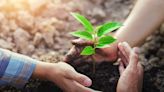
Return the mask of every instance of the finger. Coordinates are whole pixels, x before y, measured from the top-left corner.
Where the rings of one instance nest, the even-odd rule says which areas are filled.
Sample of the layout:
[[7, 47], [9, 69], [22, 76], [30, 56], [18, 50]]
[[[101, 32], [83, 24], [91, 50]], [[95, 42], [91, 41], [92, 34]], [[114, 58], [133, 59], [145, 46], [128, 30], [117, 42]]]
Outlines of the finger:
[[128, 56], [125, 51], [123, 47], [123, 45], [124, 44], [120, 43], [119, 42], [118, 47], [120, 51], [127, 60], [127, 62], [129, 58], [128, 57]]
[[118, 55], [121, 59], [121, 60], [125, 66], [128, 66], [128, 62], [124, 55], [123, 56], [122, 51], [121, 53], [119, 50]]
[[138, 63], [138, 55], [132, 50], [130, 54], [130, 60], [129, 58], [130, 62], [129, 60], [129, 65], [133, 67], [136, 67]]
[[84, 75], [76, 72], [77, 71], [68, 71], [66, 77], [68, 78], [76, 81], [84, 86], [91, 86], [92, 84], [92, 83], [91, 79]]
[[74, 60], [77, 56], [78, 54], [77, 50], [75, 46], [73, 46], [66, 55], [64, 59], [65, 62], [70, 62]]
[[71, 61], [73, 56], [75, 53], [75, 46], [73, 46], [65, 56], [64, 58], [64, 62], [70, 62]]
[[[140, 78], [140, 82], [143, 82], [144, 69], [140, 62], [138, 62], [138, 66], [137, 64], [138, 68], [138, 70]], [[140, 85], [140, 88], [142, 88], [142, 85]], [[142, 84], [144, 83], [140, 83]], [[141, 91], [140, 90], [140, 92], [141, 92]]]
[[84, 40], [85, 39], [76, 39], [71, 41], [73, 45], [80, 46], [93, 45], [93, 42]]
[[139, 54], [140, 53], [140, 49], [138, 47], [134, 47], [133, 49], [136, 54]]
[[[65, 87], [64, 85], [63, 90], [65, 92], [93, 92], [93, 90], [82, 85], [75, 81], [70, 79], [66, 79], [64, 82]], [[61, 86], [63, 86], [62, 84]]]
[[144, 69], [140, 62], [138, 62], [137, 66], [139, 71], [139, 75], [143, 75], [144, 71]]
[[74, 92], [93, 92], [95, 91], [82, 85], [75, 81], [74, 82], [76, 86], [75, 87], [74, 86], [75, 90]]
[[88, 87], [92, 85], [92, 83], [91, 79], [86, 76], [79, 73], [78, 73], [76, 77], [75, 75], [75, 80], [81, 84]]
[[132, 49], [128, 43], [127, 42], [123, 42], [122, 45], [123, 48], [125, 52], [127, 58], [128, 58], [129, 60], [130, 52]]
[[[138, 76], [140, 77], [139, 80], [141, 83], [140, 84], [142, 85], [139, 85], [139, 88], [142, 89], [143, 85], [143, 81], [144, 69], [140, 62], [139, 61], [137, 66], [138, 72]], [[141, 89], [139, 92], [142, 92]]]
[[81, 49], [76, 47], [77, 46], [73, 46], [65, 56], [64, 61], [67, 62], [71, 62], [75, 61], [81, 57], [80, 55]]
[[120, 58], [119, 63], [119, 72], [121, 76], [122, 74], [123, 73], [125, 69], [122, 61], [121, 60]]

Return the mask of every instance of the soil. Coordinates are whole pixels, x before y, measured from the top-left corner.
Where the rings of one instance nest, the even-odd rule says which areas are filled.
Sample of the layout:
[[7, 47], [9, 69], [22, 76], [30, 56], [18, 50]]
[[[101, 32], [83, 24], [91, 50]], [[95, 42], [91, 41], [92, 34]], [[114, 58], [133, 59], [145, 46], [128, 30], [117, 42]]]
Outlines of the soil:
[[[48, 62], [53, 63], [61, 61], [64, 56], [68, 51], [71, 45], [70, 41], [74, 38], [67, 33], [71, 31], [75, 31], [79, 27], [81, 27], [81, 25], [77, 23], [69, 13], [72, 12], [79, 12], [81, 13], [91, 20], [91, 22], [95, 25], [108, 21], [118, 21], [123, 22], [126, 18], [130, 12], [134, 4], [134, 0], [53, 0], [42, 0], [43, 2], [36, 0], [35, 4], [30, 6], [30, 8], [24, 6], [21, 9], [13, 5], [11, 9], [6, 8], [10, 6], [6, 5], [0, 7], [0, 33], [1, 31], [0, 38], [0, 47], [3, 48], [26, 55], [44, 62]], [[140, 60], [145, 68], [144, 67], [145, 72], [144, 77], [143, 92], [164, 92], [164, 56], [163, 58], [164, 50], [164, 25], [160, 25], [162, 26], [152, 35], [147, 38], [145, 42], [141, 47]], [[83, 61], [82, 65], [76, 66], [72, 64], [77, 71], [84, 74], [88, 76], [93, 80], [93, 84], [91, 88], [105, 92], [115, 92], [116, 87], [117, 83], [119, 77], [118, 66], [110, 63], [106, 63], [96, 64], [96, 73], [93, 73], [92, 68], [92, 63], [87, 63]], [[28, 84], [22, 89], [17, 89], [10, 86], [0, 87], [0, 92], [63, 92], [56, 85], [50, 82], [42, 81], [37, 79], [35, 80], [30, 80]], [[27, 10], [21, 10], [25, 8]], [[19, 4], [19, 2], [16, 3]]]
[[86, 64], [86, 63], [77, 67], [78, 66], [75, 66], [78, 72], [79, 72], [88, 76], [92, 79], [93, 83], [94, 84], [90, 87], [93, 89], [98, 90], [104, 92], [116, 92], [116, 88], [118, 79], [119, 79], [119, 75], [118, 66], [114, 65], [111, 63], [103, 62], [105, 63], [96, 64], [96, 69], [94, 70], [96, 70], [94, 74], [93, 69], [93, 65], [92, 63], [88, 64]]

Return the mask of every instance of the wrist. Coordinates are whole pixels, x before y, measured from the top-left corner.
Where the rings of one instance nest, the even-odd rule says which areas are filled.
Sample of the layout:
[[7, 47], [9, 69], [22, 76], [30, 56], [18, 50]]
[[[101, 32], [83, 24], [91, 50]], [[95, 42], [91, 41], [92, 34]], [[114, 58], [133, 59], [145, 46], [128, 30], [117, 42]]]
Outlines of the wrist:
[[[112, 50], [112, 51], [117, 53], [118, 49], [118, 46], [119, 40], [115, 40], [117, 41], [113, 43], [110, 45], [110, 47]], [[117, 39], [117, 38], [116, 37], [116, 39]]]
[[[110, 47], [105, 49], [105, 51], [108, 51], [109, 59], [111, 62], [115, 62], [117, 60], [118, 56], [118, 46], [119, 40], [116, 40], [115, 42], [110, 45]], [[117, 39], [117, 38], [116, 37], [116, 39]]]
[[32, 78], [37, 78], [45, 80], [50, 80], [46, 77], [48, 77], [49, 73], [52, 73], [50, 72], [54, 69], [52, 69], [52, 64], [51, 63], [39, 62], [38, 62], [34, 71], [32, 75]]
[[[118, 43], [123, 42], [123, 40], [120, 40], [119, 35], [118, 36], [116, 31], [113, 35], [116, 40], [117, 41], [112, 44], [111, 43], [111, 48], [112, 46], [114, 50], [117, 51], [118, 49]], [[117, 30], [120, 31], [122, 29]]]

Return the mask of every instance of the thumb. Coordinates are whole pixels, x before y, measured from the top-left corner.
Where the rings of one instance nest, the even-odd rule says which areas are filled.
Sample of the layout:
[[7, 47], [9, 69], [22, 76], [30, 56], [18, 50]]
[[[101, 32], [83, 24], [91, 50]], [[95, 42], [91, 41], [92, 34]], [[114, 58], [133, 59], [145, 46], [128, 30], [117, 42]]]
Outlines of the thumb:
[[133, 49], [136, 54], [139, 54], [140, 53], [140, 49], [138, 47], [134, 47]]
[[86, 76], [75, 71], [71, 71], [68, 73], [67, 71], [69, 79], [75, 80], [76, 81], [84, 86], [91, 86], [92, 82], [90, 78]]
[[65, 56], [64, 58], [64, 62], [70, 62], [76, 58], [74, 57], [78, 57], [75, 55], [79, 55], [77, 53], [76, 47], [74, 45], [68, 52]]
[[85, 39], [76, 39], [71, 41], [73, 45], [78, 46], [84, 46], [89, 45], [93, 45], [93, 42], [84, 40]]
[[133, 49], [131, 52], [130, 58], [129, 61], [130, 59], [129, 65], [132, 67], [136, 67], [138, 63], [138, 54], [135, 53]]

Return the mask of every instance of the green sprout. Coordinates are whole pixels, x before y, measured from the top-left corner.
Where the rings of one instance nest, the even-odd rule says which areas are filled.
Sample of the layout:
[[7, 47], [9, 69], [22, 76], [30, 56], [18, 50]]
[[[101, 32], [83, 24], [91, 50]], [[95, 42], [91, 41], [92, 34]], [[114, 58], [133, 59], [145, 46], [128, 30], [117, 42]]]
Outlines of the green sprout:
[[115, 22], [108, 22], [98, 26], [94, 27], [91, 23], [90, 21], [89, 21], [83, 16], [78, 13], [72, 13], [70, 14], [81, 23], [84, 27], [84, 29], [73, 32], [71, 32], [71, 36], [72, 35], [76, 37], [78, 37], [82, 39], [86, 39], [85, 40], [93, 42], [93, 46], [87, 46], [82, 50], [81, 55], [85, 55], [89, 56], [89, 55], [91, 56], [95, 54], [96, 53], [96, 49], [99, 48], [105, 48], [109, 46], [109, 44], [110, 44], [116, 41], [117, 40], [113, 37], [109, 35], [108, 34], [108, 33], [113, 31], [121, 27], [122, 25], [121, 23]]

